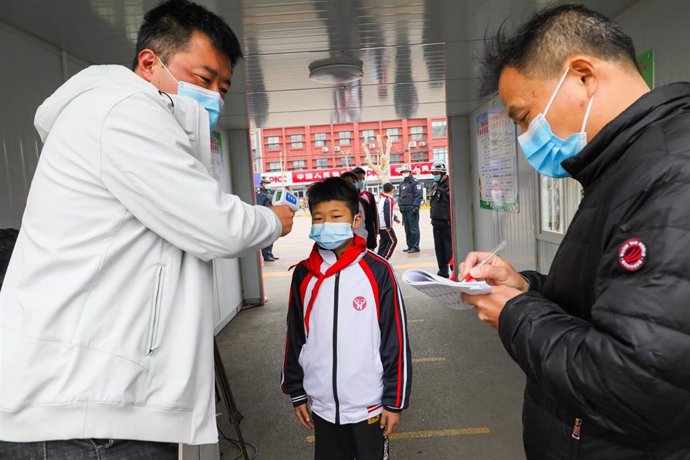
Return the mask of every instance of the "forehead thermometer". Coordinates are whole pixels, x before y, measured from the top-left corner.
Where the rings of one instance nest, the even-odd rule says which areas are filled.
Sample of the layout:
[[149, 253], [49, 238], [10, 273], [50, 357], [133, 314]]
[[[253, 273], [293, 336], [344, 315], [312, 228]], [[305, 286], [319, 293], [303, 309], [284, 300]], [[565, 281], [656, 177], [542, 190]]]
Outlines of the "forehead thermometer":
[[273, 195], [272, 201], [272, 205], [286, 205], [290, 207], [296, 213], [299, 209], [298, 199], [296, 195], [292, 193], [285, 189], [282, 188], [275, 191]]

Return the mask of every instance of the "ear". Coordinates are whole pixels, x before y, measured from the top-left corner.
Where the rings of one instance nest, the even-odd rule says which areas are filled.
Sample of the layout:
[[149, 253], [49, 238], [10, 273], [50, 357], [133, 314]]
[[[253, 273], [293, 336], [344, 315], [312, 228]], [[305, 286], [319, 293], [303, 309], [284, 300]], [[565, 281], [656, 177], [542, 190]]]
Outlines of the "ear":
[[568, 63], [572, 71], [576, 74], [587, 93], [587, 99], [591, 98], [596, 92], [599, 78], [599, 70], [594, 59], [590, 56], [584, 55], [577, 55], [570, 58]]
[[157, 57], [154, 51], [148, 48], [141, 51], [138, 56], [138, 66], [136, 70], [139, 75], [147, 81], [153, 83], [155, 76], [155, 69], [159, 65]]
[[354, 218], [353, 225], [353, 229], [356, 230], [360, 228], [362, 223], [362, 217], [360, 213], [357, 213]]

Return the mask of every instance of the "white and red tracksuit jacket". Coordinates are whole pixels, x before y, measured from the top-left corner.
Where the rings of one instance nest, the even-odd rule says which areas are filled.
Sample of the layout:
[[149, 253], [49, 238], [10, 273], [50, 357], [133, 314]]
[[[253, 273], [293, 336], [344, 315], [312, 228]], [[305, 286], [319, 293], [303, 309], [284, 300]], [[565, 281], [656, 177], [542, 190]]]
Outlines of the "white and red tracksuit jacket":
[[298, 264], [293, 275], [287, 319], [287, 336], [281, 386], [283, 393], [290, 394], [294, 407], [310, 401], [312, 410], [325, 420], [335, 424], [357, 423], [381, 413], [384, 406], [388, 411], [399, 412], [408, 407], [412, 372], [404, 302], [391, 267], [386, 260], [366, 249], [366, 243], [362, 237], [355, 236], [353, 245], [337, 260], [333, 251], [324, 250], [315, 245], [309, 258]]

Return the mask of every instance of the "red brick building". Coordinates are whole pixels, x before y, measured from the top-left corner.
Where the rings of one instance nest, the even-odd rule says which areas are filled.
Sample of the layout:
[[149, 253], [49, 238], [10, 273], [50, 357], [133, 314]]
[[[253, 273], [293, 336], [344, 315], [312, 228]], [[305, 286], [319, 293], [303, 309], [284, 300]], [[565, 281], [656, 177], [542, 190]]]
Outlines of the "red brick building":
[[[367, 144], [374, 162], [378, 162], [379, 146], [376, 137], [381, 134], [384, 149], [388, 138], [393, 140], [390, 157], [391, 179], [395, 182], [399, 175], [396, 170], [402, 163], [410, 163], [417, 175], [426, 178], [431, 163], [440, 160], [447, 161], [448, 149], [447, 121], [445, 117], [414, 119], [277, 128], [258, 130], [252, 137], [252, 148], [254, 152], [256, 171], [276, 182], [292, 186], [306, 185], [312, 181], [338, 174], [342, 171], [358, 166], [367, 167], [362, 144]], [[369, 182], [379, 182], [373, 174]]]

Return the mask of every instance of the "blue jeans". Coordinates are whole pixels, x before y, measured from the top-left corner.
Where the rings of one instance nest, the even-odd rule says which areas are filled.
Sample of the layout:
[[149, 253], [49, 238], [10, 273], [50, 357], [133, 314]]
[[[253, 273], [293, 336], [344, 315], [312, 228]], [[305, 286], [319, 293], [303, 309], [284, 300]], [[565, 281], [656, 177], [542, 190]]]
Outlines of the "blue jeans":
[[411, 211], [401, 211], [403, 217], [403, 221], [408, 249], [419, 249], [420, 234], [419, 223], [419, 208]]
[[0, 460], [178, 460], [178, 444], [129, 440], [95, 439], [74, 439], [70, 440], [18, 443], [0, 441]]

